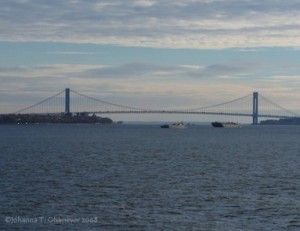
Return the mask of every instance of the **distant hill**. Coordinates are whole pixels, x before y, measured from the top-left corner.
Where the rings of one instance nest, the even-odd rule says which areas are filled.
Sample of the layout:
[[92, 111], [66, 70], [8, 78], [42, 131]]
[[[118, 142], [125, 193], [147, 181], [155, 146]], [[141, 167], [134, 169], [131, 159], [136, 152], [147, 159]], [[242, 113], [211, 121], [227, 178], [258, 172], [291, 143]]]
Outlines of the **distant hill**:
[[291, 118], [288, 118], [276, 120], [265, 120], [260, 122], [261, 125], [300, 125], [300, 117], [295, 117]]

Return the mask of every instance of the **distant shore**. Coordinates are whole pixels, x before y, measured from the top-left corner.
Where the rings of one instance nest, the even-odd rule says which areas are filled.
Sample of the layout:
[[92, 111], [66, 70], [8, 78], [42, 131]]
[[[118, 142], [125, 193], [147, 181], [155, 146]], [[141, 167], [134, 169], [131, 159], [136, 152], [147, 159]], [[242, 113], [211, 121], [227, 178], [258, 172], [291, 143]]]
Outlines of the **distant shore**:
[[47, 124], [51, 123], [55, 124], [62, 123], [95, 123], [110, 124], [114, 122], [109, 118], [96, 116], [95, 114], [91, 115], [87, 113], [74, 113], [76, 114], [70, 113], [60, 113], [56, 114], [4, 114], [0, 115], [0, 124], [36, 124], [47, 123]]
[[291, 118], [287, 118], [276, 120], [265, 120], [260, 122], [260, 125], [300, 125], [300, 117], [295, 117]]

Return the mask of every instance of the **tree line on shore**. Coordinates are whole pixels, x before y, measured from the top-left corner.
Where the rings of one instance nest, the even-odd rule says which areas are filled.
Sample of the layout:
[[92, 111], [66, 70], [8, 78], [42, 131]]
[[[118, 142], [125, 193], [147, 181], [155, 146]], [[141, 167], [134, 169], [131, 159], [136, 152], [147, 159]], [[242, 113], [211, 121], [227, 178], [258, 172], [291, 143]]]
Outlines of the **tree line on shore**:
[[96, 116], [95, 114], [91, 115], [87, 113], [78, 113], [74, 114], [70, 113], [59, 113], [57, 114], [4, 114], [0, 115], [0, 124], [27, 124], [48, 123], [100, 123], [109, 124], [113, 122], [110, 118]]

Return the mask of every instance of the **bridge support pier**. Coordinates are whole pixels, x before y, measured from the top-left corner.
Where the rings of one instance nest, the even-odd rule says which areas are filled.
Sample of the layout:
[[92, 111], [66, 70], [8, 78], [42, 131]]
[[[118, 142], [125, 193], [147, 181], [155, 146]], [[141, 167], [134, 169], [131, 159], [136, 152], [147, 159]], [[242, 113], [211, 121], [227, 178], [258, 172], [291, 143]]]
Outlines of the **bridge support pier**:
[[253, 112], [252, 116], [253, 120], [253, 125], [257, 125], [258, 123], [258, 92], [253, 92]]
[[65, 114], [69, 114], [70, 112], [70, 90], [71, 89], [67, 88], [65, 90]]

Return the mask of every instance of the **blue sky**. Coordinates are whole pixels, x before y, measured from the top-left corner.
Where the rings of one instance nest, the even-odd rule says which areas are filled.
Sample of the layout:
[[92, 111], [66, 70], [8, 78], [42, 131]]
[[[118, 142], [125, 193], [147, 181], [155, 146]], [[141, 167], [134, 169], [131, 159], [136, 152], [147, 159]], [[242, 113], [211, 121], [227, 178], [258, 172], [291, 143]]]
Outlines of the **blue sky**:
[[166, 105], [174, 107], [192, 107], [205, 106], [231, 100], [257, 91], [293, 111], [298, 111], [300, 99], [299, 89], [300, 85], [300, 1], [260, 0], [186, 0], [182, 1], [164, 0], [65, 0], [61, 1], [33, 0], [3, 0], [0, 4], [0, 112], [4, 113], [14, 111], [58, 92], [67, 87], [88, 95], [115, 102], [139, 107], [147, 104], [158, 107]]

